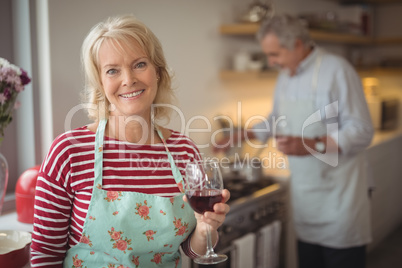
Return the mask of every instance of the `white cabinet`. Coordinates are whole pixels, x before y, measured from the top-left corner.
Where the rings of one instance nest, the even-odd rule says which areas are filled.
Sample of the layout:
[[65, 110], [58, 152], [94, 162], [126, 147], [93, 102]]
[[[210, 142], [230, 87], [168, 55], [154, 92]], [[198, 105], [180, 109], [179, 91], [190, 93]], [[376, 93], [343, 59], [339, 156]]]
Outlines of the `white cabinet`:
[[402, 200], [402, 166], [401, 162], [402, 144], [402, 135], [396, 137], [372, 147], [366, 151], [366, 155], [369, 167], [375, 183], [375, 189], [371, 198], [372, 220], [371, 219], [373, 237], [373, 241], [369, 246], [369, 250], [373, 249], [380, 242], [402, 224], [402, 212], [401, 208]]

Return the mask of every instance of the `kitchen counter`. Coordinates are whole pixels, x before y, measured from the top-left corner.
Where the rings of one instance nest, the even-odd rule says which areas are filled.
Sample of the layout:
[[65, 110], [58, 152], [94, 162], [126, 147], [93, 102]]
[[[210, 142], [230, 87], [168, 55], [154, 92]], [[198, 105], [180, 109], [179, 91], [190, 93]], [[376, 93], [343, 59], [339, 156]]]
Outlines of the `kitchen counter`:
[[373, 139], [369, 148], [377, 146], [382, 144], [383, 143], [390, 141], [399, 137], [402, 136], [402, 127], [400, 127], [394, 130], [377, 130], [374, 135]]
[[[365, 151], [370, 151], [373, 149], [378, 149], [378, 147], [394, 140], [402, 136], [402, 127], [392, 130], [379, 130], [375, 131], [372, 141], [370, 145]], [[269, 167], [264, 169], [264, 175], [273, 177], [279, 180], [287, 180], [290, 175], [290, 170], [287, 168], [275, 168]], [[264, 155], [275, 155], [276, 158], [284, 157], [283, 154], [272, 147], [270, 142], [270, 149], [261, 156], [264, 157]]]
[[33, 226], [32, 224], [22, 223], [17, 220], [17, 213], [15, 210], [14, 212], [8, 213], [5, 214], [0, 216], [0, 229], [3, 230], [15, 230], [31, 232], [33, 231]]

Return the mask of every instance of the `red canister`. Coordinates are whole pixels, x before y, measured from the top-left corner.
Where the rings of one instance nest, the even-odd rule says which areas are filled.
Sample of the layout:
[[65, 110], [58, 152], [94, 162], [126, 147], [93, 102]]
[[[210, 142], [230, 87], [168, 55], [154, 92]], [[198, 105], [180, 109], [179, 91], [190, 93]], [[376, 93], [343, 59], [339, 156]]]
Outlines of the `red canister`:
[[36, 183], [39, 172], [40, 166], [36, 166], [31, 168], [30, 168], [22, 173], [17, 182], [15, 193], [16, 197], [16, 201], [17, 217], [18, 221], [25, 223], [33, 223], [34, 207], [34, 203], [35, 191]]

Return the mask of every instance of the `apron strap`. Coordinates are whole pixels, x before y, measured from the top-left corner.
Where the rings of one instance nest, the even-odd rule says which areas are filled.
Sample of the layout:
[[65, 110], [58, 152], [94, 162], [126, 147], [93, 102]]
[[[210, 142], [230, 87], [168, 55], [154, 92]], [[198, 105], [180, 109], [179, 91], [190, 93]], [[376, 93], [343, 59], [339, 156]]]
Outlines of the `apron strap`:
[[320, 51], [317, 56], [317, 58], [315, 64], [315, 69], [313, 74], [312, 81], [313, 95], [315, 95], [317, 90], [318, 84], [318, 76], [322, 60], [322, 54]]
[[98, 185], [102, 186], [102, 182], [103, 160], [103, 155], [104, 135], [105, 129], [107, 122], [106, 118], [99, 121], [95, 137], [95, 155], [94, 172], [95, 176], [94, 181], [94, 188], [100, 186]]
[[181, 192], [184, 192], [183, 185], [183, 178], [180, 171], [176, 165], [172, 156], [170, 152], [163, 136], [162, 132], [156, 127], [156, 130], [165, 147], [170, 165], [171, 165], [172, 172], [175, 180]]

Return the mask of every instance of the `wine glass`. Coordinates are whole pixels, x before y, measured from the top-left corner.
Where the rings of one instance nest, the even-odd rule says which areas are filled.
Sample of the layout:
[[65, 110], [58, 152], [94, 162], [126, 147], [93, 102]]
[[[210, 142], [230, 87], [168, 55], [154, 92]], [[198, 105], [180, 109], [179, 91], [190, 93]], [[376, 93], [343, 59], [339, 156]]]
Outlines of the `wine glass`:
[[[188, 163], [186, 167], [186, 174], [185, 193], [190, 205], [195, 212], [202, 214], [207, 211], [214, 211], [213, 208], [214, 204], [222, 202], [223, 198], [222, 196], [223, 182], [221, 172], [219, 168], [219, 164], [217, 161], [209, 160], [196, 160], [196, 161]], [[195, 258], [193, 262], [200, 264], [214, 264], [226, 261], [228, 257], [222, 254], [217, 254], [213, 251], [210, 229], [210, 225], [206, 223], [207, 235], [207, 250], [205, 255]]]

